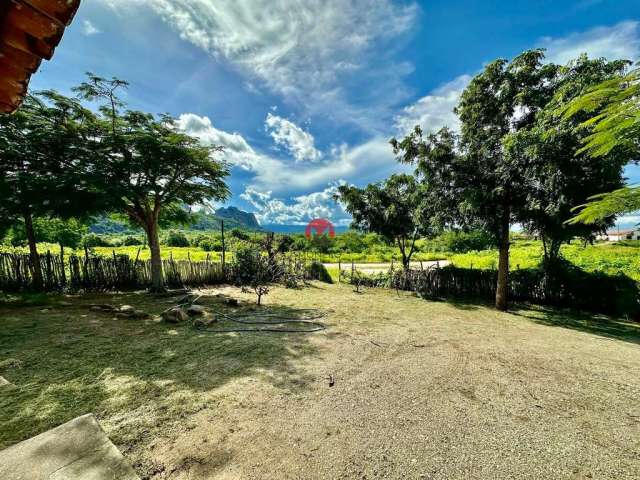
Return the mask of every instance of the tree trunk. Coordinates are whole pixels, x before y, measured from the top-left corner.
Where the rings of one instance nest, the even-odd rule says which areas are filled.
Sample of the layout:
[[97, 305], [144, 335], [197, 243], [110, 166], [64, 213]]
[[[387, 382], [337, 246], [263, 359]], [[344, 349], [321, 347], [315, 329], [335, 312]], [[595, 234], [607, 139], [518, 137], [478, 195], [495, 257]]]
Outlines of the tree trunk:
[[26, 211], [23, 216], [28, 244], [30, 253], [30, 258], [32, 266], [33, 286], [39, 290], [43, 288], [43, 278], [39, 255], [37, 251], [37, 243], [35, 235], [31, 213]]
[[508, 302], [508, 287], [509, 265], [509, 249], [510, 245], [509, 236], [510, 225], [508, 220], [509, 216], [505, 215], [506, 219], [501, 226], [501, 229], [499, 239], [499, 253], [498, 274], [495, 303], [496, 309], [503, 311], [507, 310]]
[[161, 292], [165, 290], [162, 265], [157, 221], [154, 219], [149, 222], [147, 229], [147, 234], [151, 257], [151, 291], [156, 292]]

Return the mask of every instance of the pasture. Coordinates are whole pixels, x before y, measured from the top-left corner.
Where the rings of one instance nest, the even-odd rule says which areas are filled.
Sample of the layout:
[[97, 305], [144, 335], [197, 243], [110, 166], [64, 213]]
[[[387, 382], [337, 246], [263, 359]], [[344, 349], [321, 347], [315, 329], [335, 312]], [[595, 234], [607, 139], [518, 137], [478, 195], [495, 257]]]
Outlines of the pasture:
[[[0, 331], [0, 374], [13, 384], [0, 389], [0, 449], [87, 412], [94, 412], [105, 430], [143, 479], [233, 478], [278, 479], [289, 478], [637, 478], [640, 471], [640, 412], [637, 401], [640, 392], [640, 325], [603, 317], [516, 306], [507, 314], [481, 305], [425, 301], [403, 292], [369, 288], [357, 295], [350, 286], [314, 283], [302, 291], [275, 287], [265, 300], [265, 311], [308, 308], [326, 312], [327, 331], [311, 334], [205, 333], [185, 324], [175, 326], [158, 321], [156, 316], [177, 299], [137, 293], [89, 294], [81, 296], [36, 296], [8, 299], [0, 308], [3, 327]], [[254, 296], [231, 287], [200, 291], [203, 305], [217, 312], [256, 311]], [[88, 309], [94, 303], [128, 304], [154, 315], [148, 320], [123, 319]], [[221, 304], [219, 294], [242, 300], [236, 309]], [[224, 320], [216, 328], [227, 327]]]

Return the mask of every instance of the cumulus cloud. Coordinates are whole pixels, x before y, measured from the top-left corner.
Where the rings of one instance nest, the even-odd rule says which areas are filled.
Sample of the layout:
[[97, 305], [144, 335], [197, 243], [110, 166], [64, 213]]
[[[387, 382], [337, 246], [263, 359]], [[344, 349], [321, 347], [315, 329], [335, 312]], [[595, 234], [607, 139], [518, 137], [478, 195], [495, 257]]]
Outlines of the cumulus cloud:
[[637, 60], [640, 56], [640, 22], [634, 21], [625, 21], [612, 26], [598, 27], [584, 32], [574, 33], [562, 38], [545, 37], [540, 40], [539, 45], [547, 50], [547, 60], [564, 65], [584, 52], [593, 58], [605, 57], [609, 59], [624, 59]]
[[261, 191], [249, 186], [240, 197], [248, 202], [257, 210], [256, 217], [261, 224], [305, 224], [316, 218], [327, 218], [336, 225], [347, 225], [351, 220], [342, 207], [333, 197], [337, 192], [337, 187], [345, 182], [335, 182], [323, 190], [304, 195], [293, 197], [286, 202], [279, 198], [274, 198], [271, 191]]
[[82, 32], [85, 36], [89, 36], [97, 34], [102, 32], [89, 20], [84, 20], [82, 24]]
[[302, 129], [292, 122], [276, 115], [269, 113], [265, 121], [265, 128], [276, 144], [283, 147], [294, 157], [297, 162], [308, 160], [312, 162], [319, 160], [322, 156], [321, 152], [315, 148], [315, 139], [310, 133]]
[[387, 139], [382, 137], [373, 138], [369, 141], [353, 147], [343, 144], [333, 148], [324, 156], [322, 161], [314, 163], [306, 162], [302, 163], [274, 157], [257, 151], [238, 133], [230, 133], [217, 129], [208, 117], [189, 113], [178, 116], [177, 126], [187, 133], [210, 145], [217, 145], [225, 147], [223, 158], [232, 165], [248, 171], [252, 173], [251, 186], [261, 190], [279, 193], [290, 191], [310, 190], [342, 178], [364, 182], [378, 180], [398, 167]]
[[411, 131], [416, 125], [420, 125], [425, 132], [434, 132], [445, 126], [457, 131], [460, 127], [459, 119], [453, 112], [459, 101], [461, 94], [472, 78], [468, 75], [462, 75], [436, 89], [413, 104], [404, 108], [400, 114], [395, 117], [395, 126], [401, 136]]

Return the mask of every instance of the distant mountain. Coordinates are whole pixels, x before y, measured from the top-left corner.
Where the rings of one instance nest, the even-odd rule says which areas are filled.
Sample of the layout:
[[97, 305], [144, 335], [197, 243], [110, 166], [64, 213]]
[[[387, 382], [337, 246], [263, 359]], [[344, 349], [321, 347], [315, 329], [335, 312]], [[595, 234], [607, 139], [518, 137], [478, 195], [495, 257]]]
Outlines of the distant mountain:
[[[208, 213], [199, 213], [196, 222], [192, 225], [181, 227], [181, 229], [186, 230], [204, 231], [209, 230], [220, 230], [222, 220], [224, 222], [226, 230], [237, 228], [248, 230], [262, 230], [254, 214], [243, 211], [235, 207], [228, 207], [216, 210], [214, 214]], [[104, 234], [108, 234], [137, 233], [127, 222], [122, 221], [106, 216], [98, 217], [90, 227], [91, 233]]]
[[215, 216], [225, 221], [233, 222], [252, 230], [259, 230], [261, 227], [253, 213], [246, 212], [231, 206], [232, 207], [220, 208], [215, 211]]

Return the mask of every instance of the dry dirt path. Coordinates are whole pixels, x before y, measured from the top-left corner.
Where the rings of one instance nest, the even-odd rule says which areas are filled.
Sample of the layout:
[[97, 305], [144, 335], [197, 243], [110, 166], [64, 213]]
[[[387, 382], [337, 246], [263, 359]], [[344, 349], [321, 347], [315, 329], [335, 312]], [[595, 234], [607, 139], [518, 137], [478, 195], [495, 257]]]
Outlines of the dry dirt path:
[[[278, 289], [268, 296], [268, 303], [328, 309], [329, 331], [312, 336], [308, 355], [299, 355], [296, 361], [234, 380], [216, 389], [217, 402], [186, 418], [184, 429], [147, 443], [134, 454], [159, 467], [153, 478], [194, 479], [481, 479], [493, 478], [560, 479], [640, 479], [640, 337], [637, 326], [603, 323], [591, 319], [529, 310], [506, 314], [482, 307], [427, 302], [407, 295], [373, 289], [357, 295], [348, 287], [316, 285], [305, 291]], [[335, 378], [335, 386], [329, 387], [328, 376]], [[282, 337], [283, 342], [296, 342], [293, 337]]]

